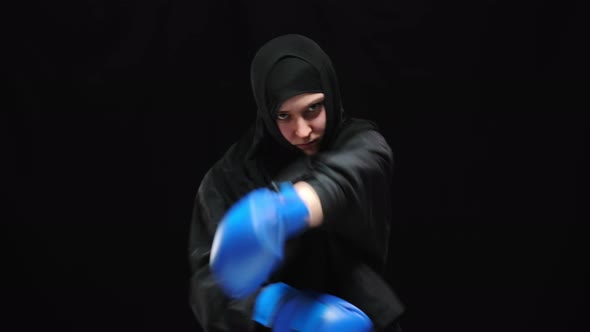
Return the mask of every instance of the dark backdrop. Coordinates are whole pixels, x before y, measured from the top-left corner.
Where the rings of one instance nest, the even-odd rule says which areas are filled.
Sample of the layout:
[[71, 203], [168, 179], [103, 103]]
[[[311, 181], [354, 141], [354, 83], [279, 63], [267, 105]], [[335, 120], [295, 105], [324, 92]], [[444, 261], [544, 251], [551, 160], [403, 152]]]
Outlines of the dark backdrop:
[[256, 111], [249, 84], [249, 65], [255, 51], [270, 38], [286, 33], [300, 33], [315, 39], [332, 58], [341, 82], [345, 109], [351, 115], [376, 120], [394, 150], [396, 162], [392, 206], [394, 217], [387, 279], [408, 307], [402, 322], [405, 331], [587, 331], [588, 304], [585, 208], [587, 204], [588, 165], [584, 160], [588, 126], [583, 117], [587, 93], [586, 4], [551, 1], [304, 1], [281, 3], [274, 1], [153, 1], [17, 2], [6, 5], [4, 70], [14, 89], [6, 91], [20, 113], [4, 114], [8, 142], [18, 143], [4, 152], [14, 158], [15, 187], [10, 189], [17, 218], [5, 218], [12, 267], [2, 274], [13, 277], [1, 287], [10, 330], [111, 331], [199, 331], [188, 305], [187, 238], [192, 201], [203, 174], [253, 120]]

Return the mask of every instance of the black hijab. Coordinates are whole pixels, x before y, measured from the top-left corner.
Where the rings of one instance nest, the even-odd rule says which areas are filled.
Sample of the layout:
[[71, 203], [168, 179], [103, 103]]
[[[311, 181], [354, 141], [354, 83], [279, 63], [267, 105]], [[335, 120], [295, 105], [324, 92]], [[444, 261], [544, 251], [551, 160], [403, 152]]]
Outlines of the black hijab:
[[[285, 140], [278, 131], [274, 119], [276, 109], [280, 104], [268, 95], [268, 88], [272, 89], [271, 84], [282, 84], [274, 87], [275, 90], [282, 89], [285, 94], [284, 97], [289, 97], [290, 89], [299, 90], [300, 93], [321, 89], [325, 96], [325, 104], [327, 115], [327, 123], [322, 146], [328, 145], [341, 124], [343, 117], [343, 110], [337, 78], [331, 61], [327, 54], [312, 40], [301, 35], [289, 34], [272, 39], [260, 48], [253, 59], [251, 67], [251, 83], [254, 96], [258, 107], [256, 129], [257, 134], [264, 140], [264, 129], [276, 140], [280, 141]], [[284, 76], [276, 79], [280, 75]], [[294, 78], [289, 77], [291, 74]]]
[[297, 161], [305, 161], [308, 157], [299, 149], [291, 145], [282, 135], [276, 124], [276, 112], [283, 101], [297, 94], [308, 92], [324, 92], [324, 103], [326, 114], [326, 126], [320, 146], [320, 151], [331, 149], [338, 145], [339, 139], [352, 134], [355, 131], [365, 129], [367, 125], [350, 124], [343, 110], [338, 81], [331, 60], [316, 42], [304, 36], [296, 34], [289, 34], [274, 38], [262, 46], [254, 56], [251, 66], [251, 86], [257, 106], [257, 113], [255, 122], [244, 136], [231, 147], [213, 171], [213, 176], [227, 194], [230, 201], [235, 201], [251, 190], [261, 187], [271, 187], [271, 182], [289, 165]]
[[274, 38], [262, 46], [255, 55], [251, 67], [251, 83], [254, 96], [257, 106], [257, 115], [252, 146], [247, 155], [251, 158], [262, 158], [269, 172], [273, 174], [282, 166], [296, 158], [303, 156], [302, 152], [287, 141], [280, 132], [276, 124], [275, 118], [278, 108], [283, 101], [297, 94], [308, 92], [322, 92], [325, 96], [324, 103], [326, 111], [326, 127], [321, 144], [320, 150], [328, 148], [343, 121], [344, 115], [337, 78], [330, 59], [324, 51], [312, 40], [304, 36], [295, 34], [290, 34]]
[[269, 186], [274, 177], [286, 166], [296, 160], [306, 158], [305, 154], [299, 149], [291, 145], [282, 135], [276, 124], [276, 113], [282, 102], [295, 95], [307, 92], [324, 92], [324, 104], [326, 111], [326, 127], [319, 150], [329, 149], [344, 121], [344, 116], [338, 83], [331, 61], [326, 53], [312, 40], [301, 35], [290, 34], [277, 37], [264, 44], [255, 55], [250, 69], [252, 89], [257, 106], [255, 123], [241, 139], [233, 145], [220, 162], [223, 170], [222, 174], [217, 174], [218, 177], [227, 177], [226, 184], [230, 192], [234, 192], [234, 200], [256, 188]]

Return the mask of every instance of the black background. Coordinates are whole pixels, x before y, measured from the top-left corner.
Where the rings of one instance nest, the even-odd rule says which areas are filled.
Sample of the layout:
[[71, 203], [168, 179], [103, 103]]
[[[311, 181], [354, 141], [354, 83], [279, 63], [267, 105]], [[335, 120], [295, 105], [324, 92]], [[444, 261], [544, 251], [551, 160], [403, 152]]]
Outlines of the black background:
[[7, 188], [15, 199], [15, 218], [5, 218], [11, 264], [2, 274], [10, 276], [1, 289], [6, 308], [6, 331], [56, 330], [65, 331], [200, 331], [188, 305], [187, 237], [192, 201], [202, 176], [255, 117], [255, 106], [249, 83], [249, 65], [256, 50], [270, 38], [286, 33], [302, 33], [317, 41], [331, 57], [340, 79], [345, 109], [351, 115], [376, 120], [394, 151], [396, 160], [392, 207], [394, 212], [388, 279], [408, 308], [401, 324], [406, 331], [587, 331], [588, 290], [586, 208], [588, 196], [588, 164], [584, 160], [588, 126], [584, 119], [588, 69], [587, 4], [551, 1], [255, 1], [154, 1], [17, 2], [5, 5], [5, 77], [13, 82], [8, 104], [20, 112], [3, 116], [9, 143], [18, 143], [4, 152], [14, 158], [15, 187]]

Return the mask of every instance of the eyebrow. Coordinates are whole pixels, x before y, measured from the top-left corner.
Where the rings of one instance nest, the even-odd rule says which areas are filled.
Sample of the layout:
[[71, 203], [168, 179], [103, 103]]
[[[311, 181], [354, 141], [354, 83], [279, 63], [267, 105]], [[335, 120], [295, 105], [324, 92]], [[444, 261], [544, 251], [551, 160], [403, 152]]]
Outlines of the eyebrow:
[[[324, 101], [325, 97], [320, 97], [313, 100], [309, 103], [308, 103], [306, 107], [313, 105], [322, 101]], [[277, 112], [280, 113], [287, 112], [291, 112], [291, 110], [281, 109]]]

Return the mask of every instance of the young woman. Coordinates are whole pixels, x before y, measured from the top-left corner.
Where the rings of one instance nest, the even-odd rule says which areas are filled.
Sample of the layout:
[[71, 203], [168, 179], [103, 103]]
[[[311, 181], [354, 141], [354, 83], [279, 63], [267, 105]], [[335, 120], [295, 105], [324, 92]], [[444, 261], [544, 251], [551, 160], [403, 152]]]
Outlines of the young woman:
[[399, 331], [398, 320], [404, 308], [382, 277], [386, 262], [391, 216], [391, 203], [392, 151], [374, 123], [345, 116], [336, 75], [329, 58], [315, 42], [301, 35], [290, 34], [278, 37], [263, 45], [254, 57], [251, 68], [251, 82], [258, 109], [255, 123], [204, 176], [196, 197], [190, 233], [191, 305], [194, 313], [205, 331], [379, 331]]

